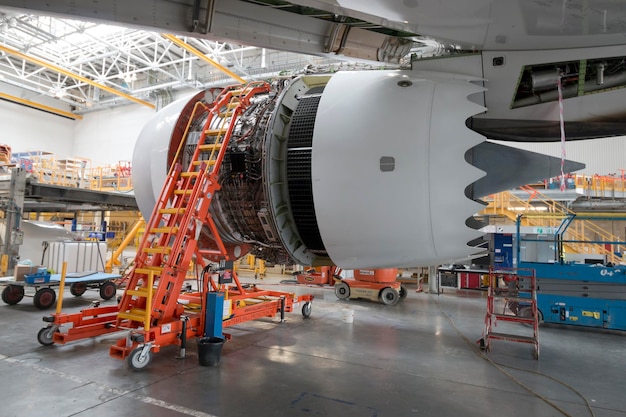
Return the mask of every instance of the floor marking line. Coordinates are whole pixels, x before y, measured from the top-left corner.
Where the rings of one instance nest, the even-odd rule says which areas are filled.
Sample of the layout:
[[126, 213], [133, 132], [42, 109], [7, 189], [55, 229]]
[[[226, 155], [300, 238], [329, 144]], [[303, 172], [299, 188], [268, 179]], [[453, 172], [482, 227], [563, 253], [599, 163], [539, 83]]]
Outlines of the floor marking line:
[[45, 374], [57, 376], [70, 381], [74, 382], [83, 386], [90, 385], [94, 386], [101, 390], [114, 394], [120, 397], [129, 397], [147, 404], [149, 404], [193, 417], [219, 417], [214, 415], [157, 399], [152, 397], [142, 395], [134, 391], [122, 390], [100, 383], [82, 378], [57, 370], [31, 363], [27, 363], [22, 360], [13, 358], [6, 358], [0, 354], [0, 359], [13, 364], [24, 366]]

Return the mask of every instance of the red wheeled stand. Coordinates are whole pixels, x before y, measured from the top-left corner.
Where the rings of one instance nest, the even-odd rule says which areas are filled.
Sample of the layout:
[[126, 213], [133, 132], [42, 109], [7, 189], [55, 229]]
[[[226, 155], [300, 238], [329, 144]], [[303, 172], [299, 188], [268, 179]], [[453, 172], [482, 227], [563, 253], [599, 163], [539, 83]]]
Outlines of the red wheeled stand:
[[[481, 348], [487, 351], [491, 350], [491, 340], [503, 340], [507, 341], [532, 344], [534, 348], [534, 358], [539, 359], [538, 319], [535, 270], [531, 269], [517, 268], [490, 269], [487, 303], [487, 313], [485, 319], [485, 326], [482, 337], [478, 342]], [[513, 326], [507, 326], [506, 330], [499, 332], [493, 331], [499, 322], [503, 322], [522, 324], [527, 327], [517, 326], [520, 332], [511, 333]], [[523, 334], [523, 330], [529, 328], [533, 331], [527, 331]]]

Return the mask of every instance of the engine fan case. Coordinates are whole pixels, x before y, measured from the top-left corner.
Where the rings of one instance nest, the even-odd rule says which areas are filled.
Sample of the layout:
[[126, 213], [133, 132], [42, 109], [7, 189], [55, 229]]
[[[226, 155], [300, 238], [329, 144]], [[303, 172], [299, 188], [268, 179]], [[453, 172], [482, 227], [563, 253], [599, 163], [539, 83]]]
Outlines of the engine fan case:
[[468, 129], [464, 124], [467, 118], [486, 109], [466, 99], [470, 95], [484, 90], [466, 77], [451, 74], [390, 71], [374, 71], [358, 73], [336, 73], [327, 84], [320, 102], [313, 135], [312, 166], [313, 198], [320, 234], [329, 256], [335, 264], [343, 268], [382, 268], [437, 264], [446, 260], [465, 256], [472, 251], [465, 243], [481, 235], [465, 225], [466, 219], [480, 210], [481, 205], [465, 197], [465, 188], [485, 174], [464, 161], [464, 154], [470, 148], [484, 141], [483, 137]]
[[168, 155], [175, 152], [180, 139], [176, 142], [173, 138], [179, 136], [183, 133], [175, 131], [180, 128], [179, 118], [186, 108], [190, 107], [200, 98], [200, 94], [180, 99], [168, 105], [154, 115], [141, 131], [135, 144], [132, 162], [132, 176], [135, 197], [140, 210], [145, 219], [149, 219], [165, 181], [169, 169], [168, 160]]

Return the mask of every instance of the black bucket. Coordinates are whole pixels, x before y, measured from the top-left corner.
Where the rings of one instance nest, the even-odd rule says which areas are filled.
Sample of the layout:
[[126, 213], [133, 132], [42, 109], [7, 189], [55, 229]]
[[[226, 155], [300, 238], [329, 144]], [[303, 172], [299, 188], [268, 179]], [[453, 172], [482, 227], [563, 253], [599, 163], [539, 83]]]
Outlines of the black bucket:
[[197, 342], [198, 346], [198, 357], [200, 366], [218, 366], [221, 358], [221, 353], [224, 342], [224, 339], [217, 337], [202, 337], [204, 338], [199, 338]]

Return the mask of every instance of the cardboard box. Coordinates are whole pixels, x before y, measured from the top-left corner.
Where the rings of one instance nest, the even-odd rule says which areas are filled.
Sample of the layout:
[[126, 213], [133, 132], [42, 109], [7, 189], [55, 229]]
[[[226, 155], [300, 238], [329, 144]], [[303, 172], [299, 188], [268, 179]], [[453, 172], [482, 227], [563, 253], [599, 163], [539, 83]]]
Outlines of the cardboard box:
[[29, 274], [34, 274], [38, 272], [38, 268], [42, 267], [39, 265], [16, 265], [15, 269], [14, 270], [14, 275], [15, 281], [24, 281], [24, 275]]

